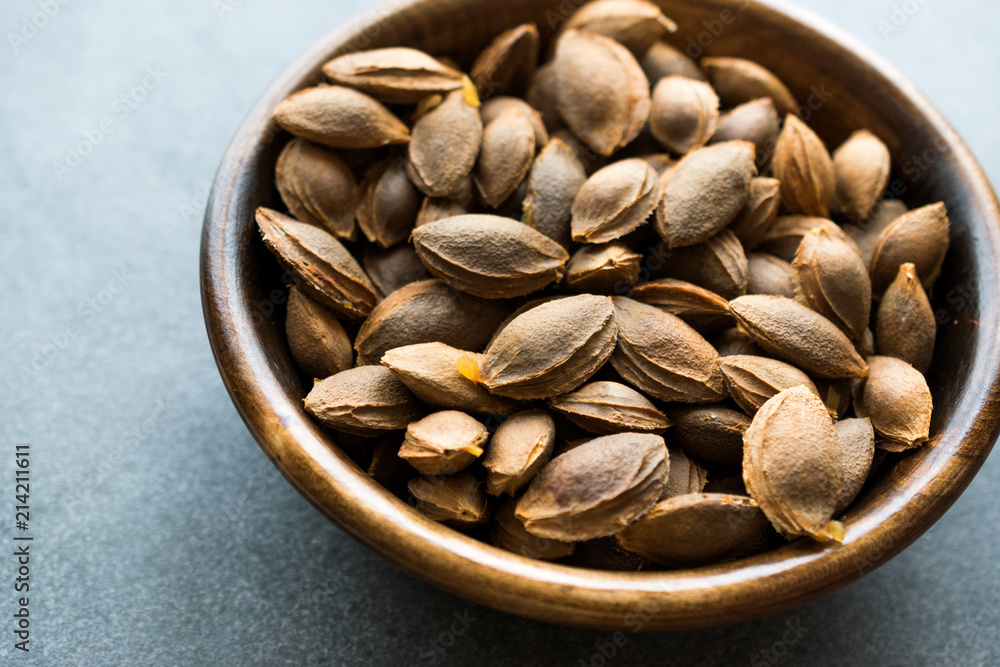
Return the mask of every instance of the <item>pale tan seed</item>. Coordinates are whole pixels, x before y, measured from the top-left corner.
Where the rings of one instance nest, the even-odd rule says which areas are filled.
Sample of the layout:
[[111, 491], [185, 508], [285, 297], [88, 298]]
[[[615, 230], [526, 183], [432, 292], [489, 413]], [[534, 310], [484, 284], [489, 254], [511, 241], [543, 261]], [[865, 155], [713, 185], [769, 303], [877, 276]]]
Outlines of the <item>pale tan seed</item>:
[[863, 487], [871, 470], [875, 448], [874, 432], [870, 420], [856, 418], [838, 421], [834, 426], [837, 432], [843, 454], [845, 477], [844, 487], [835, 510], [835, 515], [839, 515], [851, 505]]
[[344, 432], [365, 436], [379, 435], [384, 431], [405, 429], [412, 421], [421, 417], [423, 411], [413, 393], [387, 369], [381, 366], [364, 366], [345, 370], [315, 384], [304, 401], [306, 410], [327, 426]]
[[415, 506], [417, 510], [432, 520], [441, 522], [457, 530], [466, 531], [488, 523], [490, 516], [489, 504], [483, 488], [483, 483], [471, 474], [465, 472], [449, 476], [419, 477], [409, 481], [408, 488], [415, 499]]
[[789, 212], [828, 219], [836, 190], [836, 180], [833, 163], [827, 148], [813, 130], [796, 116], [788, 115], [776, 146], [774, 158], [774, 176], [781, 181], [781, 194], [783, 205]]
[[688, 458], [680, 447], [669, 447], [668, 454], [670, 462], [668, 478], [660, 497], [660, 501], [673, 497], [684, 495], [701, 493], [707, 484], [707, 472], [704, 467]]
[[768, 527], [768, 520], [758, 506], [750, 498], [716, 493], [697, 493], [667, 499], [657, 504], [649, 513], [617, 535], [616, 539], [622, 547], [643, 557], [668, 567], [695, 567], [735, 559], [748, 555], [764, 544]]
[[867, 381], [856, 384], [854, 397], [855, 409], [858, 416], [870, 418], [874, 429], [879, 437], [876, 441], [876, 446], [887, 451], [897, 452], [919, 447], [928, 440], [933, 406], [932, 398], [923, 375], [906, 362], [893, 357], [875, 356], [868, 359], [870, 372]]
[[535, 156], [535, 131], [526, 113], [519, 108], [513, 107], [504, 111], [486, 126], [483, 137], [481, 152], [472, 177], [484, 204], [496, 209], [510, 197], [527, 175]]
[[614, 297], [615, 315], [618, 325], [618, 345], [611, 359], [612, 364], [625, 380], [645, 393], [662, 400], [695, 403], [708, 403], [720, 400], [726, 395], [717, 352], [703, 337], [679, 318], [658, 308], [623, 297]]
[[933, 310], [913, 264], [906, 263], [901, 266], [895, 281], [886, 290], [878, 310], [876, 333], [880, 354], [902, 359], [922, 373], [926, 373], [934, 353], [937, 323]]
[[678, 163], [665, 187], [656, 214], [656, 229], [670, 248], [694, 245], [706, 241], [727, 226], [746, 206], [751, 190], [751, 180], [757, 171], [754, 165], [754, 148], [752, 144], [737, 141], [718, 144], [692, 152]]
[[760, 243], [776, 220], [781, 203], [780, 188], [780, 183], [777, 179], [760, 177], [751, 179], [750, 194], [745, 206], [729, 226], [730, 230], [735, 234], [747, 251], [755, 249]]
[[326, 63], [323, 67], [323, 72], [332, 82], [359, 90], [385, 102], [404, 104], [416, 103], [429, 95], [445, 93], [462, 88], [463, 76], [461, 72], [418, 50], [402, 47], [395, 47], [344, 54]]
[[412, 246], [408, 244], [402, 244], [386, 249], [382, 249], [375, 245], [370, 244], [365, 246], [362, 258], [362, 262], [364, 269], [379, 293], [383, 298], [403, 286], [431, 278], [417, 256]]
[[820, 398], [818, 390], [808, 375], [792, 365], [768, 357], [733, 355], [720, 360], [721, 368], [729, 393], [740, 407], [752, 417], [763, 405], [766, 401], [782, 391], [797, 386], [804, 386]]
[[715, 132], [719, 118], [719, 100], [711, 86], [704, 82], [680, 76], [670, 76], [658, 81], [653, 90], [650, 120], [650, 129], [656, 140], [672, 153], [683, 155], [706, 145]]
[[765, 353], [753, 340], [748, 334], [737, 326], [727, 329], [711, 342], [719, 353], [720, 358], [735, 355], [746, 355], [763, 356]]
[[655, 86], [657, 82], [666, 77], [674, 75], [682, 76], [695, 80], [706, 81], [705, 75], [699, 67], [696, 62], [679, 50], [662, 41], [655, 41], [641, 58], [641, 65], [650, 83]]
[[772, 355], [800, 368], [811, 375], [828, 378], [866, 377], [868, 372], [867, 366], [845, 334], [826, 318], [794, 300], [779, 296], [764, 295], [743, 296], [731, 302], [731, 309], [738, 322], [762, 348]]
[[663, 438], [657, 435], [626, 433], [598, 438], [571, 450], [554, 459], [539, 472], [517, 504], [515, 513], [530, 534], [566, 541], [588, 540], [614, 534], [645, 513], [655, 504], [667, 480], [669, 461]]
[[403, 144], [410, 141], [410, 130], [381, 103], [358, 91], [339, 86], [322, 86], [297, 92], [279, 104], [273, 113], [273, 119], [279, 126], [295, 135], [333, 148], [356, 149], [376, 148], [393, 144]]
[[686, 454], [697, 460], [729, 467], [741, 466], [743, 458], [743, 435], [750, 424], [750, 418], [743, 413], [718, 405], [681, 408], [669, 411], [667, 415], [673, 425], [670, 430], [671, 445], [679, 446]]
[[256, 219], [266, 245], [288, 272], [296, 278], [296, 284], [309, 296], [338, 313], [354, 319], [363, 318], [370, 313], [377, 300], [374, 286], [356, 261], [337, 239], [322, 229], [293, 219], [276, 211], [261, 207], [256, 210]]
[[407, 165], [407, 171], [416, 186], [427, 195], [437, 197], [447, 196], [457, 189], [472, 171], [480, 151], [484, 131], [478, 108], [479, 101], [473, 92], [471, 99], [467, 90], [459, 90], [448, 94], [442, 103], [417, 121], [414, 126]]
[[501, 502], [496, 510], [490, 527], [491, 537], [493, 545], [525, 557], [540, 560], [558, 560], [574, 554], [575, 543], [547, 539], [528, 533], [523, 524], [515, 515], [517, 500], [508, 499]]
[[871, 281], [863, 260], [852, 242], [848, 242], [822, 228], [812, 229], [803, 239], [794, 260], [796, 293], [804, 303], [829, 319], [853, 339], [860, 338], [869, 322], [871, 307]]
[[656, 4], [642, 0], [596, 0], [585, 4], [573, 14], [561, 29], [560, 35], [571, 29], [583, 30], [608, 37], [620, 43], [637, 56], [642, 56], [656, 42], [665, 35], [677, 31], [677, 25], [663, 14], [661, 10]]
[[878, 299], [896, 277], [900, 266], [905, 263], [914, 263], [918, 275], [925, 288], [929, 288], [939, 275], [949, 244], [949, 222], [946, 207], [942, 201], [909, 212], [896, 219], [880, 234], [873, 249], [871, 268], [873, 295]]
[[780, 116], [799, 113], [799, 106], [794, 96], [773, 72], [759, 64], [745, 59], [726, 57], [711, 57], [702, 60], [702, 66], [725, 107], [732, 108], [760, 98], [770, 98]]
[[591, 433], [603, 435], [625, 432], [640, 432], [661, 433], [670, 426], [669, 420], [642, 394], [627, 386], [616, 382], [598, 381], [581, 386], [577, 391], [549, 399], [549, 406], [567, 417], [573, 422]]
[[812, 230], [818, 228], [823, 228], [832, 235], [840, 238], [848, 243], [853, 243], [851, 237], [847, 235], [841, 227], [829, 219], [810, 216], [794, 215], [787, 215], [778, 217], [765, 234], [758, 249], [787, 261], [792, 262], [804, 237]]
[[333, 313], [301, 292], [298, 288], [292, 287], [289, 292], [287, 314], [285, 324], [286, 335], [293, 358], [301, 371], [310, 377], [322, 379], [350, 368], [353, 364], [353, 352], [350, 339], [342, 326]]
[[635, 139], [648, 121], [651, 102], [649, 85], [635, 57], [618, 42], [600, 35], [573, 29], [565, 31], [558, 41], [555, 55], [558, 109], [563, 119], [575, 135], [600, 155], [609, 156]]
[[528, 175], [528, 192], [523, 202], [523, 222], [565, 247], [571, 243], [571, 224], [573, 203], [587, 176], [582, 164], [570, 147], [558, 138], [552, 138], [535, 160]]
[[449, 475], [462, 471], [482, 455], [490, 433], [481, 422], [463, 412], [452, 410], [447, 410], [433, 413], [408, 425], [403, 443], [398, 455], [424, 475]]
[[353, 213], [359, 197], [358, 185], [349, 167], [333, 151], [300, 138], [295, 138], [284, 148], [277, 162], [275, 181], [282, 198], [292, 215], [298, 220], [322, 227], [340, 239], [351, 240], [356, 239], [356, 227]]
[[416, 228], [412, 237], [418, 256], [432, 274], [444, 280], [457, 289], [483, 298], [509, 298], [526, 295], [561, 279], [569, 256], [562, 246], [526, 225], [511, 219], [485, 215], [468, 215], [438, 221]]
[[836, 193], [833, 208], [842, 216], [852, 221], [865, 220], [870, 216], [886, 189], [891, 171], [891, 159], [888, 148], [878, 137], [866, 130], [859, 130], [851, 135], [833, 154], [833, 161], [836, 180]]
[[422, 343], [439, 342], [466, 350], [480, 350], [507, 313], [506, 307], [500, 302], [482, 299], [458, 292], [439, 280], [428, 280], [410, 284], [395, 291], [377, 305], [359, 330], [355, 342], [359, 365], [377, 365], [387, 350]]
[[840, 541], [843, 536], [843, 526], [831, 520], [844, 487], [844, 462], [839, 438], [823, 402], [805, 387], [799, 386], [781, 392], [765, 403], [755, 416], [744, 437], [743, 479], [750, 494], [779, 533], [789, 539], [807, 535], [819, 541]]
[[520, 109], [526, 116], [531, 124], [534, 131], [536, 150], [541, 152], [548, 143], [550, 138], [541, 114], [536, 109], [520, 98], [505, 96], [497, 96], [483, 102], [480, 111], [484, 127], [487, 126], [504, 112], [511, 108]]
[[659, 245], [650, 258], [650, 262], [657, 261], [662, 267], [657, 273], [664, 276], [686, 281], [707, 289], [727, 299], [733, 299], [746, 293], [748, 274], [748, 262], [741, 243], [731, 231], [725, 229], [703, 243], [671, 250]]
[[497, 36], [477, 58], [470, 71], [470, 77], [481, 97], [486, 98], [503, 94], [509, 90], [519, 94], [525, 89], [537, 64], [540, 46], [538, 28], [532, 23], [527, 23], [508, 30]]
[[710, 143], [740, 140], [755, 144], [755, 161], [759, 174], [766, 174], [771, 163], [777, 143], [780, 130], [780, 121], [773, 101], [769, 98], [761, 98], [740, 105], [722, 114]]
[[585, 245], [575, 252], [568, 263], [564, 282], [567, 291], [574, 293], [604, 294], [609, 295], [624, 293], [638, 281], [643, 256], [633, 251], [625, 244], [618, 240], [607, 244]]
[[407, 176], [403, 165], [397, 158], [389, 158], [372, 166], [367, 173], [361, 185], [362, 196], [355, 212], [360, 227], [367, 239], [383, 248], [387, 248], [406, 241], [413, 229], [422, 200], [421, 196]]
[[773, 255], [761, 252], [749, 253], [748, 260], [748, 273], [747, 294], [751, 295], [758, 294], [782, 296], [789, 298], [795, 298], [795, 285], [794, 280], [795, 268], [788, 262]]
[[556, 426], [552, 417], [543, 410], [532, 410], [517, 413], [509, 417], [498, 427], [491, 440], [488, 452], [483, 464], [487, 471], [487, 492], [495, 496], [506, 495], [514, 497], [532, 480], [540, 469], [551, 459], [556, 439]]
[[653, 213], [660, 196], [659, 175], [648, 163], [640, 159], [629, 159], [616, 162], [598, 171], [584, 182], [577, 193], [572, 206], [572, 237], [574, 241], [586, 243], [605, 243], [621, 237], [635, 230]]
[[550, 135], [566, 127], [558, 110], [558, 91], [556, 65], [554, 61], [549, 61], [538, 68], [532, 77], [525, 99], [530, 106], [538, 111]]
[[471, 381], [460, 373], [459, 368], [464, 359], [471, 358], [482, 364], [482, 355], [461, 350], [443, 343], [433, 342], [410, 345], [389, 350], [381, 357], [381, 363], [388, 368], [422, 401], [434, 407], [449, 409], [459, 409], [474, 413], [487, 414], [512, 414], [521, 408], [516, 402], [492, 395], [482, 386]]

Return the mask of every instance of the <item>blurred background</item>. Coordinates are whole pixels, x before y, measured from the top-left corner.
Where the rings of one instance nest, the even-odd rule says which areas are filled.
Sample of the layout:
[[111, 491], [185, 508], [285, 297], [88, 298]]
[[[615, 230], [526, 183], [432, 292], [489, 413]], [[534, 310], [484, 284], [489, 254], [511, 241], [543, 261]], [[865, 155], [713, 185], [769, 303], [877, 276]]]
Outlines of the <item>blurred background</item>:
[[[834, 594], [777, 616], [736, 626], [691, 632], [629, 635], [623, 647], [610, 642], [612, 634], [530, 622], [466, 602], [420, 582], [373, 554], [330, 524], [287, 484], [251, 439], [221, 384], [204, 331], [197, 278], [201, 219], [217, 165], [238, 125], [271, 81], [321, 35], [377, 4], [368, 0], [175, 0], [169, 3], [131, 3], [112, 0], [6, 0], [0, 8], [0, 184], [0, 262], [5, 312], [0, 321], [0, 527], [0, 664], [77, 665], [585, 665], [997, 665], [1000, 661], [1000, 511], [994, 495], [1000, 482], [1000, 459], [995, 455], [940, 523], [888, 564]], [[1000, 182], [1000, 42], [1000, 3], [977, 0], [798, 0], [795, 5], [824, 17], [895, 65], [944, 112], [970, 146], [994, 183]], [[31, 653], [13, 650], [12, 532], [15, 442], [32, 444]]]

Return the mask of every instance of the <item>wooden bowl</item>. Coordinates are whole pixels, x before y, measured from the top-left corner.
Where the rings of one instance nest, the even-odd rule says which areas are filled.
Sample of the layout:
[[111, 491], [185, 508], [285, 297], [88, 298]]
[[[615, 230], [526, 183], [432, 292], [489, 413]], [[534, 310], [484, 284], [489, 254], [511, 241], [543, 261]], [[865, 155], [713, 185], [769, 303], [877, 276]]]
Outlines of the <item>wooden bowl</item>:
[[529, 560], [487, 545], [426, 519], [372, 481], [303, 410], [304, 386], [295, 372], [283, 331], [285, 293], [277, 266], [263, 245], [252, 216], [256, 207], [279, 202], [272, 183], [276, 158], [287, 137], [270, 123], [271, 110], [290, 93], [321, 80], [320, 64], [343, 52], [403, 44], [454, 57], [465, 67], [500, 30], [533, 20], [545, 33], [567, 3], [562, 0], [404, 0], [334, 31], [310, 49], [270, 88], [240, 128], [223, 161], [206, 214], [201, 257], [203, 304], [213, 352], [232, 399], [261, 448], [299, 492], [339, 527], [402, 568], [450, 592], [502, 610], [550, 622], [623, 630], [692, 628], [747, 620], [795, 606], [860, 578], [914, 541], [948, 509], [982, 465], [998, 433], [997, 384], [1000, 359], [1000, 304], [994, 267], [1000, 266], [1000, 212], [994, 192], [970, 152], [941, 115], [899, 73], [837, 30], [799, 11], [737, 0], [659, 0], [666, 14], [680, 24], [677, 43], [694, 55], [741, 55], [758, 61], [775, 71], [807, 107], [810, 122], [832, 148], [857, 128], [868, 128], [885, 140], [895, 159], [894, 187], [912, 208], [944, 199], [952, 222], [951, 250], [933, 298], [941, 325], [935, 361], [928, 378], [936, 404], [930, 444], [898, 458], [869, 484], [847, 515], [844, 544], [826, 547], [803, 539], [745, 560], [684, 571], [625, 573], [589, 570]]

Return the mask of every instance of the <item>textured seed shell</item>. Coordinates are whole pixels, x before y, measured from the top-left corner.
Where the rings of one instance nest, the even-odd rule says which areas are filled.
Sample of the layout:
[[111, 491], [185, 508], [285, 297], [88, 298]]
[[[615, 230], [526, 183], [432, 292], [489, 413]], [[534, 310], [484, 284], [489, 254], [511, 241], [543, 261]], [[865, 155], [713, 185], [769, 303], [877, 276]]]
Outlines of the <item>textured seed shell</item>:
[[867, 366], [845, 334], [826, 318], [794, 300], [779, 296], [765, 295], [753, 295], [738, 298], [731, 302], [731, 309], [738, 322], [762, 348], [772, 355], [794, 365], [812, 375], [827, 378], [866, 377], [868, 372]]
[[820, 398], [819, 391], [807, 375], [792, 365], [766, 357], [735, 355], [726, 357], [720, 361], [721, 367], [729, 393], [747, 414], [753, 416], [763, 405], [766, 401], [782, 391], [797, 386], [804, 386]]
[[680, 76], [670, 76], [660, 80], [655, 86], [652, 95], [650, 122], [650, 130], [659, 143], [673, 153], [684, 155], [707, 144], [715, 132], [719, 117], [719, 100], [711, 86], [704, 82]]
[[539, 472], [517, 504], [515, 513], [529, 533], [563, 541], [589, 540], [614, 534], [645, 513], [655, 504], [667, 480], [669, 461], [663, 438], [657, 435], [626, 433], [598, 438], [571, 450], [554, 459]]
[[834, 426], [837, 432], [843, 454], [845, 477], [844, 486], [834, 514], [839, 515], [850, 506], [863, 487], [871, 470], [875, 448], [874, 431], [869, 419], [854, 418], [839, 421]]
[[679, 50], [660, 40], [652, 44], [640, 61], [642, 67], [650, 83], [654, 85], [663, 78], [674, 75], [684, 76], [690, 79], [705, 81], [705, 75], [698, 66], [696, 62]]
[[462, 88], [463, 74], [421, 51], [403, 47], [395, 47], [344, 54], [326, 63], [323, 67], [323, 72], [332, 82], [359, 90], [385, 102], [405, 104], [416, 103], [429, 95], [444, 93]]
[[256, 210], [256, 219], [266, 245], [285, 268], [297, 279], [296, 284], [312, 298], [342, 314], [353, 319], [359, 319], [369, 315], [377, 300], [374, 286], [356, 261], [337, 239], [320, 228], [297, 221], [276, 211], [261, 207]]
[[658, 308], [623, 297], [614, 297], [616, 319], [618, 323], [618, 345], [611, 359], [612, 364], [627, 382], [646, 393], [662, 400], [695, 403], [706, 403], [721, 400], [726, 394], [717, 352], [702, 336], [679, 318]]
[[535, 160], [527, 178], [528, 192], [523, 202], [523, 214], [522, 221], [567, 248], [571, 241], [571, 223], [573, 203], [587, 176], [583, 166], [570, 147], [558, 138], [552, 138]]
[[559, 139], [572, 149], [574, 153], [583, 166], [588, 176], [605, 167], [610, 162], [609, 158], [598, 154], [582, 141], [568, 128], [562, 128], [552, 133], [550, 137]]
[[387, 296], [403, 286], [431, 278], [417, 256], [412, 246], [408, 244], [401, 244], [384, 250], [375, 245], [367, 244], [363, 252], [362, 263], [365, 271], [382, 297]]
[[792, 262], [805, 235], [817, 228], [822, 228], [832, 235], [840, 238], [850, 244], [852, 240], [841, 227], [829, 219], [810, 216], [794, 215], [788, 215], [778, 217], [765, 234], [760, 244], [759, 249], [782, 259], [788, 262]]
[[901, 266], [895, 281], [886, 290], [878, 310], [876, 331], [878, 346], [881, 355], [900, 358], [925, 374], [930, 365], [934, 350], [936, 334], [936, 318], [913, 264], [906, 263]]
[[761, 98], [740, 105], [721, 115], [710, 143], [716, 143], [737, 140], [748, 141], [755, 145], [755, 162], [759, 173], [765, 174], [772, 160], [780, 130], [780, 121], [773, 101], [769, 98]]
[[556, 438], [556, 426], [552, 417], [543, 410], [530, 410], [515, 414], [508, 418], [498, 427], [491, 440], [489, 449], [483, 464], [487, 471], [487, 493], [496, 496], [506, 494], [514, 498], [533, 478], [536, 474], [551, 458]]
[[562, 246], [539, 232], [515, 220], [487, 215], [468, 215], [438, 221], [416, 228], [412, 237], [418, 255], [430, 272], [460, 290], [484, 298], [509, 298], [526, 295], [562, 278], [569, 255]]
[[581, 295], [557, 299], [537, 306], [516, 317], [497, 334], [487, 350], [485, 363], [481, 367], [481, 380], [492, 393], [522, 399], [548, 398], [574, 390], [585, 382], [607, 361], [614, 349], [618, 333], [614, 305], [609, 297]]
[[907, 205], [900, 200], [885, 199], [878, 204], [868, 219], [855, 223], [848, 223], [843, 226], [844, 231], [857, 245], [867, 266], [871, 267], [871, 255], [879, 236], [893, 222], [908, 211]]
[[720, 358], [735, 355], [744, 355], [763, 356], [765, 353], [753, 340], [747, 333], [738, 327], [733, 327], [726, 330], [711, 342], [719, 353]]
[[457, 200], [446, 197], [439, 198], [435, 197], [425, 197], [416, 217], [415, 228], [433, 222], [444, 219], [472, 213], [471, 207], [464, 204], [461, 200]]
[[669, 420], [644, 396], [630, 387], [616, 382], [599, 381], [586, 384], [574, 392], [550, 399], [549, 407], [567, 416], [571, 421], [592, 433], [603, 435], [625, 432], [639, 432], [660, 433], [670, 426]]
[[608, 294], [622, 293], [638, 281], [643, 256], [633, 251], [625, 244], [618, 240], [607, 244], [585, 245], [574, 253], [567, 266], [565, 284], [567, 291], [575, 293]]
[[741, 243], [731, 231], [725, 229], [703, 243], [692, 246], [670, 250], [660, 247], [653, 255], [654, 259], [662, 259], [663, 267], [658, 273], [668, 277], [690, 282], [716, 293], [724, 298], [733, 299], [746, 293], [748, 274], [747, 259]]
[[799, 113], [799, 105], [790, 91], [771, 71], [759, 64], [745, 59], [726, 57], [715, 57], [702, 59], [702, 66], [709, 80], [718, 94], [724, 106], [732, 108], [760, 98], [770, 98], [780, 116]]
[[686, 454], [700, 461], [731, 467], [741, 466], [743, 458], [743, 435], [750, 424], [750, 418], [741, 412], [717, 405], [682, 408], [670, 411], [666, 414], [673, 424], [669, 432], [671, 445], [679, 446]]
[[326, 378], [349, 368], [353, 365], [353, 353], [351, 342], [343, 328], [332, 312], [308, 297], [292, 286], [289, 293], [285, 330], [292, 356], [300, 370], [313, 378]]
[[574, 553], [575, 546], [574, 542], [563, 542], [551, 540], [533, 535], [526, 531], [522, 522], [515, 516], [516, 500], [508, 499], [501, 502], [494, 514], [493, 521], [490, 526], [491, 538], [493, 545], [528, 558], [543, 560], [555, 560], [567, 557]]
[[459, 187], [464, 179], [471, 173], [480, 151], [484, 131], [478, 108], [478, 99], [473, 100], [475, 104], [470, 103], [467, 90], [459, 90], [448, 94], [442, 103], [418, 120], [414, 126], [407, 165], [407, 171], [416, 186], [427, 195], [437, 197], [447, 196]]
[[586, 243], [605, 243], [625, 235], [634, 230], [648, 218], [655, 208], [660, 195], [659, 177], [655, 170], [645, 161], [640, 159], [629, 159], [616, 162], [598, 171], [584, 182], [577, 193], [572, 206], [572, 236], [574, 241]]
[[646, 515], [620, 533], [616, 538], [622, 547], [645, 558], [669, 567], [695, 567], [738, 558], [751, 553], [767, 536], [768, 520], [758, 506], [750, 498], [726, 494], [696, 493], [667, 499], [659, 503]]
[[747, 294], [752, 295], [757, 294], [783, 296], [789, 298], [795, 298], [795, 284], [794, 279], [795, 269], [789, 262], [768, 253], [756, 252], [748, 255], [748, 273]]
[[752, 179], [749, 197], [743, 209], [728, 227], [736, 235], [747, 251], [753, 250], [762, 240], [776, 220], [781, 203], [780, 190], [780, 183], [777, 179], [760, 177]]
[[822, 401], [805, 387], [799, 386], [781, 392], [765, 403], [755, 416], [744, 437], [743, 479], [750, 494], [779, 533], [789, 539], [805, 535], [821, 541], [836, 540], [842, 535], [843, 528], [831, 520], [844, 487], [844, 462], [838, 435]]
[[888, 148], [878, 137], [866, 130], [861, 130], [852, 134], [833, 154], [833, 162], [836, 180], [836, 189], [834, 208], [841, 216], [853, 221], [864, 220], [869, 217], [885, 191], [890, 176], [891, 166], [891, 159]]
[[360, 329], [355, 340], [359, 365], [377, 365], [388, 350], [413, 344], [439, 342], [461, 349], [480, 350], [508, 312], [502, 303], [478, 298], [458, 292], [439, 280], [429, 280], [410, 284], [395, 291], [377, 305]]
[[918, 447], [928, 440], [933, 405], [931, 395], [923, 375], [907, 363], [893, 357], [875, 356], [868, 359], [870, 372], [867, 381], [856, 386], [854, 398], [855, 410], [859, 417], [870, 417], [875, 432], [880, 436], [875, 445], [881, 449], [897, 452]]
[[602, 35], [571, 29], [566, 31], [558, 41], [555, 55], [558, 109], [563, 119], [575, 135], [600, 155], [609, 156], [635, 139], [648, 120], [651, 102], [649, 85], [635, 57], [619, 43]]
[[747, 142], [736, 141], [718, 144], [694, 151], [679, 162], [666, 185], [656, 213], [656, 229], [670, 248], [688, 246], [706, 241], [728, 225], [744, 209], [750, 196], [751, 180], [756, 173], [753, 145]]
[[362, 436], [379, 435], [382, 431], [403, 429], [422, 415], [422, 409], [413, 393], [387, 369], [381, 366], [365, 366], [345, 370], [315, 384], [305, 400], [305, 408], [324, 424], [338, 430]]
[[796, 292], [806, 304], [829, 319], [853, 339], [860, 338], [869, 322], [871, 307], [871, 282], [864, 262], [853, 243], [845, 241], [822, 228], [812, 229], [804, 238], [794, 259]]
[[386, 145], [407, 143], [410, 139], [410, 133], [407, 127], [381, 103], [358, 91], [339, 86], [323, 86], [303, 90], [294, 94], [279, 104], [274, 113], [273, 118], [277, 124], [294, 135], [334, 148], [355, 149], [379, 148]]
[[423, 199], [407, 176], [402, 163], [397, 158], [389, 158], [370, 168], [361, 185], [362, 195], [356, 211], [356, 216], [360, 227], [367, 239], [383, 248], [387, 248], [406, 241], [413, 229]]
[[560, 34], [571, 29], [583, 30], [606, 36], [620, 43], [637, 56], [641, 56], [656, 42], [666, 34], [677, 31], [677, 25], [663, 14], [658, 6], [644, 0], [597, 0], [585, 4], [573, 14], [563, 26]]
[[556, 66], [554, 61], [549, 61], [538, 68], [533, 75], [525, 98], [526, 102], [540, 113], [547, 130], [551, 134], [566, 127], [558, 110], [558, 91]]
[[356, 236], [354, 213], [359, 194], [357, 183], [349, 167], [333, 151], [300, 138], [294, 138], [283, 150], [277, 162], [275, 182], [283, 200], [291, 213], [298, 220], [322, 227], [340, 239], [353, 240]]
[[442, 343], [433, 342], [410, 345], [389, 350], [382, 356], [381, 363], [388, 368], [422, 401], [432, 406], [448, 409], [459, 409], [480, 414], [512, 414], [520, 408], [517, 403], [491, 394], [483, 387], [464, 377], [459, 371], [459, 364], [463, 358], [471, 357], [481, 364], [483, 360], [482, 355], [461, 350]]
[[871, 270], [873, 294], [880, 297], [896, 277], [900, 266], [905, 263], [913, 263], [924, 287], [929, 288], [938, 276], [949, 246], [949, 222], [946, 207], [942, 201], [909, 212], [899, 217], [879, 235], [872, 252]]
[[496, 208], [509, 198], [527, 175], [535, 156], [535, 131], [528, 116], [519, 108], [513, 107], [504, 111], [486, 126], [483, 137], [481, 153], [473, 174], [473, 180], [482, 199], [489, 207]]
[[684, 495], [701, 493], [707, 483], [707, 472], [702, 466], [689, 459], [680, 447], [669, 447], [668, 452], [670, 462], [668, 478], [660, 497], [660, 501], [673, 497]]
[[643, 283], [632, 290], [631, 299], [653, 305], [679, 317], [690, 325], [696, 328], [726, 321], [729, 317], [729, 302], [713, 292], [687, 282], [668, 278]]
[[536, 109], [520, 98], [506, 96], [492, 97], [483, 103], [480, 109], [483, 125], [487, 126], [509, 108], [519, 108], [526, 116], [534, 129], [536, 151], [540, 151], [548, 144], [550, 137], [540, 113]]
[[424, 475], [447, 475], [459, 472], [473, 463], [483, 452], [483, 448], [489, 438], [489, 432], [481, 422], [463, 412], [452, 410], [447, 410], [433, 413], [408, 425], [403, 443], [398, 455]]
[[487, 523], [490, 517], [489, 504], [483, 488], [483, 483], [471, 474], [463, 472], [452, 476], [417, 477], [409, 482], [408, 489], [414, 497], [416, 509], [430, 519], [441, 522], [458, 530], [469, 530]]
[[470, 71], [470, 76], [480, 96], [485, 98], [503, 94], [509, 89], [519, 93], [525, 88], [537, 64], [540, 46], [538, 29], [532, 22], [515, 27], [500, 34], [491, 43], [477, 58]]
[[777, 143], [774, 159], [774, 176], [781, 181], [781, 196], [784, 207], [792, 213], [828, 218], [836, 189], [836, 180], [833, 163], [826, 147], [812, 129], [796, 116], [788, 115]]

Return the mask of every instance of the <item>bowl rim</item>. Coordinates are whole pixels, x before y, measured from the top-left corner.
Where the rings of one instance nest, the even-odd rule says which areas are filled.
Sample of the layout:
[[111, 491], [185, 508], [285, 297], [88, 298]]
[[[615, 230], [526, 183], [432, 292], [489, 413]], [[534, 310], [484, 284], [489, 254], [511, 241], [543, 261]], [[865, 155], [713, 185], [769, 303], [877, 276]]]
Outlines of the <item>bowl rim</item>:
[[[931, 462], [936, 473], [918, 488], [900, 488], [883, 508], [847, 520], [844, 544], [833, 548], [800, 540], [743, 561], [689, 570], [635, 573], [598, 571], [530, 560], [482, 543], [424, 518], [375, 483], [343, 453], [325, 446], [315, 425], [286, 394], [253, 331], [250, 305], [228, 295], [240, 293], [242, 282], [235, 260], [241, 251], [240, 229], [251, 222], [242, 216], [237, 196], [252, 182], [252, 156], [275, 136], [269, 120], [275, 104], [312, 77], [335, 48], [359, 39], [374, 21], [434, 4], [436, 0], [405, 0], [374, 8], [324, 36], [297, 59], [268, 89], [241, 125], [223, 159], [206, 210], [200, 258], [203, 311], [213, 353], [230, 397], [256, 442], [292, 485], [337, 526], [404, 570], [457, 595], [507, 612], [555, 623], [623, 630], [682, 629], [738, 622], [791, 608], [854, 581], [882, 564], [918, 538], [951, 506], [986, 460], [1000, 429], [1000, 356], [1000, 315], [982, 308], [977, 353], [955, 412], [962, 424], [925, 446], [942, 449]], [[989, 215], [970, 224], [973, 241], [1000, 266], [1000, 205], [982, 169], [948, 122], [893, 66], [835, 26], [783, 0], [750, 3], [754, 10], [796, 23], [867, 68], [920, 111], [932, 131], [943, 137], [979, 208]], [[981, 282], [980, 303], [995, 303], [998, 292], [995, 278]]]

